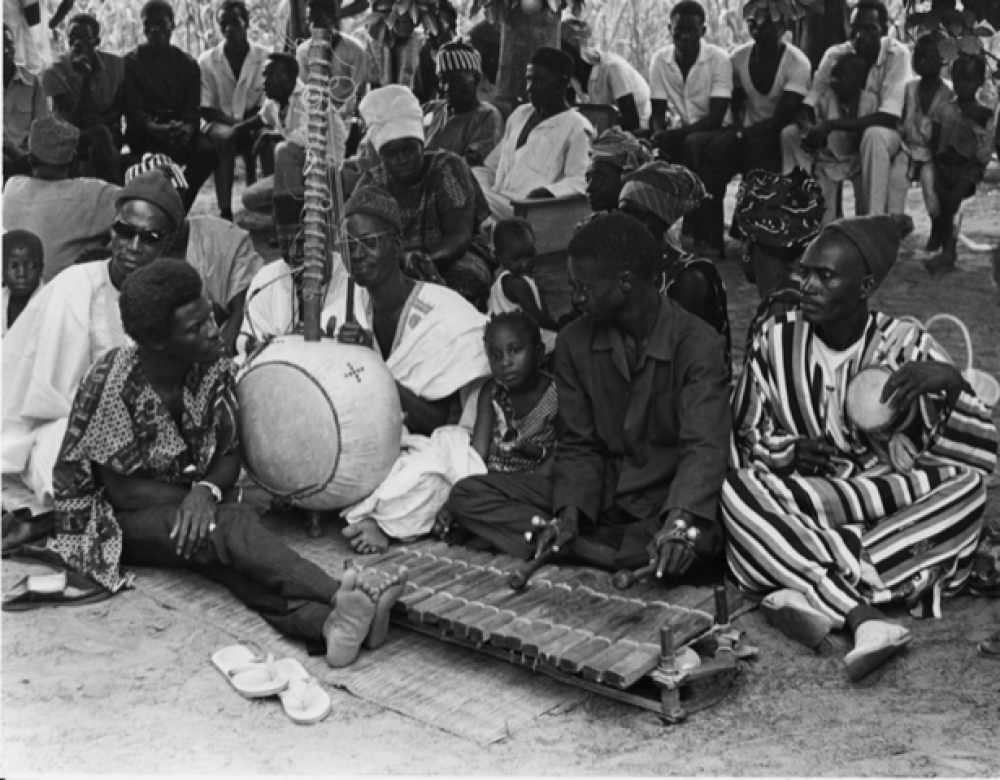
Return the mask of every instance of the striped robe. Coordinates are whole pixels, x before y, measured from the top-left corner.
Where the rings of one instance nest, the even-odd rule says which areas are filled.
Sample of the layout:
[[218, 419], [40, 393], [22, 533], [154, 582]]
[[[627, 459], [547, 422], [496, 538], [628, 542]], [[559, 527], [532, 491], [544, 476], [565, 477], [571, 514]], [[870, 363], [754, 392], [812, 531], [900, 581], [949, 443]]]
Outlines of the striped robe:
[[[734, 396], [734, 461], [738, 467], [725, 482], [721, 505], [727, 533], [727, 556], [730, 574], [741, 588], [760, 595], [786, 587], [800, 592], [839, 627], [853, 608], [888, 598], [893, 589], [932, 567], [938, 567], [933, 612], [941, 594], [958, 592], [968, 576], [982, 526], [986, 477], [996, 466], [997, 432], [987, 409], [971, 393], [963, 392], [949, 411], [941, 398], [924, 396], [906, 432], [921, 452], [911, 470], [894, 469], [885, 453], [841, 414], [825, 414], [832, 381], [813, 352], [815, 333], [799, 311], [794, 310], [766, 319], [752, 336], [746, 364]], [[882, 365], [894, 371], [909, 361], [951, 361], [937, 343], [918, 326], [883, 314], [870, 313], [861, 348], [851, 359], [844, 383], [865, 367]], [[823, 439], [838, 448], [829, 476], [799, 476], [794, 467], [795, 441], [800, 438]], [[862, 572], [862, 559], [873, 566], [878, 578]]]

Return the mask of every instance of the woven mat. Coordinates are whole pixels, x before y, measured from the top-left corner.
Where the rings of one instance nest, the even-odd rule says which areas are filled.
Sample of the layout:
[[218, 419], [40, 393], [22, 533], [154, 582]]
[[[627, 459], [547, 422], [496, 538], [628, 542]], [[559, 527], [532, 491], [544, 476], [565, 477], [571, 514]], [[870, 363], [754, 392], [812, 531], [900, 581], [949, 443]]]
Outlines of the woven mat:
[[[301, 643], [288, 640], [242, 604], [223, 587], [187, 570], [136, 569], [135, 588], [164, 606], [225, 631], [237, 642], [265, 648], [279, 657], [296, 657], [315, 678], [376, 704], [483, 745], [503, 740], [545, 714], [574, 706], [590, 694], [527, 669], [393, 625], [386, 643], [375, 652], [363, 651], [357, 662], [345, 669], [332, 670], [321, 657], [308, 657]], [[267, 516], [263, 522], [295, 550], [338, 578], [346, 560], [357, 558], [360, 565], [366, 557], [355, 555], [339, 532], [342, 523], [329, 523], [325, 537], [317, 540], [307, 539], [299, 516]], [[661, 593], [657, 598], [714, 615], [712, 588], [681, 586]], [[4, 506], [33, 505], [33, 495], [15, 478], [3, 477]], [[748, 609], [738, 594], [729, 593], [732, 618]]]

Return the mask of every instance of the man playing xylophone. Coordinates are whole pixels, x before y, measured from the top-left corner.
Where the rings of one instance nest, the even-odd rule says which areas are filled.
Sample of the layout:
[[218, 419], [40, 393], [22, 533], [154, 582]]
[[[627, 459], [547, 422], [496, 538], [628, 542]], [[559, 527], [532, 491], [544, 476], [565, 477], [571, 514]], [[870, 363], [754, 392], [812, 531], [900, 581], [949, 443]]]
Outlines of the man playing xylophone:
[[658, 574], [678, 577], [721, 552], [722, 544], [716, 520], [718, 496], [726, 471], [731, 419], [722, 339], [712, 328], [659, 293], [654, 282], [660, 259], [656, 241], [647, 229], [632, 217], [614, 213], [597, 217], [579, 229], [567, 249], [573, 301], [585, 314], [560, 332], [555, 351], [555, 377], [565, 432], [555, 451], [553, 473], [513, 474], [495, 473], [463, 479], [453, 488], [448, 505], [456, 523], [509, 554], [524, 558], [550, 551], [607, 569], [636, 568], [655, 560]]

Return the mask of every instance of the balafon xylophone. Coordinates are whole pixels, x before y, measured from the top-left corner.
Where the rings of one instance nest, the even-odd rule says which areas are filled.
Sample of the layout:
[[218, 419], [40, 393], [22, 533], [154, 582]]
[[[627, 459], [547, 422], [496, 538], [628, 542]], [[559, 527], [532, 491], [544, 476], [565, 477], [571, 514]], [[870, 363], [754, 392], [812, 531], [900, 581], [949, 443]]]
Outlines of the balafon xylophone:
[[[393, 622], [444, 640], [470, 647], [612, 698], [654, 710], [672, 722], [684, 719], [678, 689], [687, 682], [737, 672], [736, 656], [732, 651], [736, 636], [720, 630], [708, 612], [663, 602], [661, 588], [639, 585], [632, 593], [616, 590], [608, 573], [581, 567], [544, 565], [523, 589], [513, 590], [509, 583], [510, 575], [524, 562], [510, 556], [471, 551], [462, 547], [427, 542], [398, 548], [363, 564], [367, 568], [391, 570], [406, 565], [410, 579], [394, 610]], [[673, 667], [676, 652], [698, 640], [712, 639], [721, 650], [715, 659], [689, 672], [679, 672]], [[724, 591], [721, 608], [726, 612]]]

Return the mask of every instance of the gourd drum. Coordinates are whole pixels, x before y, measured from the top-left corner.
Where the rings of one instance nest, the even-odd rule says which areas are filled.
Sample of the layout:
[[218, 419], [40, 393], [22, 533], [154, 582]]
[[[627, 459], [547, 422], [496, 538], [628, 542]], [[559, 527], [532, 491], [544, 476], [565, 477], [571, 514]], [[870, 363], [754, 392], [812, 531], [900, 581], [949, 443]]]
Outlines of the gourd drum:
[[848, 417], [858, 429], [870, 434], [879, 434], [901, 429], [908, 425], [916, 411], [915, 405], [908, 410], [898, 410], [889, 403], [881, 401], [882, 392], [892, 373], [889, 369], [882, 367], [869, 367], [860, 371], [851, 381], [848, 387], [846, 402], [846, 412]]
[[341, 509], [366, 497], [386, 478], [401, 449], [402, 415], [395, 380], [378, 355], [370, 349], [326, 339], [308, 343], [299, 335], [277, 338], [252, 359], [240, 376], [236, 390], [240, 408], [240, 425], [245, 466], [254, 480], [272, 494], [294, 500], [295, 504], [311, 510]]

